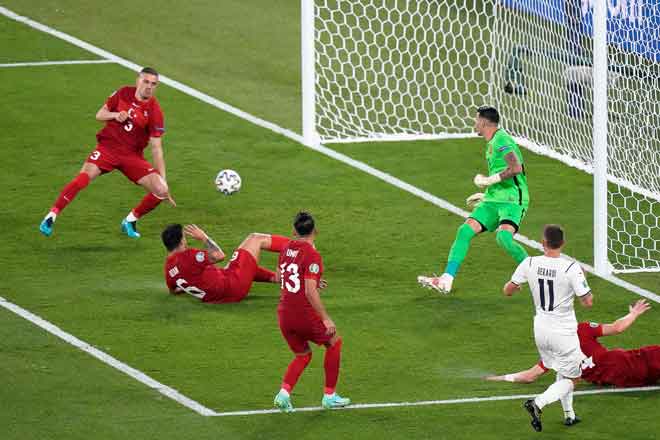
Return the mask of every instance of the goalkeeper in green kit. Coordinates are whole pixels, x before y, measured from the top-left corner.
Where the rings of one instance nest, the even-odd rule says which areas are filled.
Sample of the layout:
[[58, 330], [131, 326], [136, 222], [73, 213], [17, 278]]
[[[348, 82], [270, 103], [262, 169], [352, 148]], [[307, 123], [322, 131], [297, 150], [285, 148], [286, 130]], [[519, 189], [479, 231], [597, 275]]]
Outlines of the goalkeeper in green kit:
[[451, 291], [453, 281], [468, 251], [472, 238], [485, 231], [496, 232], [496, 241], [519, 265], [528, 255], [525, 249], [513, 240], [513, 236], [518, 230], [529, 204], [529, 196], [523, 158], [519, 148], [512, 137], [503, 129], [498, 127], [500, 117], [496, 108], [484, 106], [478, 109], [475, 124], [475, 131], [487, 141], [486, 158], [488, 165], [488, 176], [477, 174], [474, 179], [474, 184], [481, 188], [486, 188], [484, 193], [475, 193], [466, 200], [468, 206], [473, 207], [473, 211], [464, 223], [459, 227], [448, 257], [446, 268], [442, 276], [438, 277], [418, 276], [419, 284], [446, 294]]

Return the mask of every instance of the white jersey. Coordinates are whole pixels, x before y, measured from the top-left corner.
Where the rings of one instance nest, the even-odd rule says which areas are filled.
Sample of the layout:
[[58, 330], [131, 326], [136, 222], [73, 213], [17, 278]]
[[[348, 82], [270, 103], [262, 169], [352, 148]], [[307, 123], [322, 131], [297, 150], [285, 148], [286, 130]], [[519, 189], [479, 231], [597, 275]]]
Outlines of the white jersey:
[[542, 317], [557, 324], [576, 328], [577, 322], [573, 306], [574, 295], [580, 297], [587, 295], [591, 291], [581, 267], [578, 263], [561, 258], [543, 256], [528, 257], [520, 263], [512, 277], [511, 281], [518, 285], [525, 283], [529, 284], [535, 307], [537, 316]]

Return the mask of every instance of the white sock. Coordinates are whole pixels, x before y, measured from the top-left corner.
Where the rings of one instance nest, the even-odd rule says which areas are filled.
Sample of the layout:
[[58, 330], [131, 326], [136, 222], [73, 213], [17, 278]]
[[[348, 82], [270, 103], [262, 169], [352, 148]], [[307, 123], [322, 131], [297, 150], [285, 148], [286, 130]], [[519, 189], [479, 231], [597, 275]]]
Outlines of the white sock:
[[50, 211], [45, 218], [46, 219], [51, 218], [53, 223], [54, 222], [55, 222], [57, 215], [55, 212], [51, 211]]
[[281, 388], [279, 393], [284, 395], [284, 396], [288, 397], [290, 396], [289, 392], [286, 389], [282, 388]]
[[[561, 405], [563, 409], [564, 413], [565, 418], [575, 419], [575, 413], [573, 407], [573, 394], [574, 393], [570, 392], [564, 396], [560, 398]], [[566, 378], [559, 373], [557, 373], [557, 382]]]
[[131, 222], [135, 222], [139, 219], [134, 215], [132, 209], [128, 215], [127, 214], [126, 221]]
[[535, 398], [534, 400], [539, 409], [562, 398], [573, 391], [574, 387], [572, 380], [568, 379], [563, 379], [554, 383], [543, 393]]
[[334, 393], [330, 394], [324, 393], [324, 396], [327, 398], [332, 398], [334, 397], [336, 393], [332, 392]]

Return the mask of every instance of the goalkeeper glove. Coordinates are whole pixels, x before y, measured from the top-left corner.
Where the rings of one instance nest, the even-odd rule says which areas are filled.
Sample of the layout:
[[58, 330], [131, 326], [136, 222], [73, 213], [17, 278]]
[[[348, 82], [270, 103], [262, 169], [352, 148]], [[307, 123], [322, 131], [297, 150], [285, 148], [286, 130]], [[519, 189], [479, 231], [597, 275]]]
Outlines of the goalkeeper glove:
[[501, 180], [499, 173], [488, 177], [481, 174], [477, 174], [474, 178], [474, 184], [480, 188], [484, 188], [496, 183], [499, 183]]
[[466, 199], [466, 203], [468, 207], [473, 208], [483, 201], [484, 197], [484, 193], [475, 193], [470, 196]]

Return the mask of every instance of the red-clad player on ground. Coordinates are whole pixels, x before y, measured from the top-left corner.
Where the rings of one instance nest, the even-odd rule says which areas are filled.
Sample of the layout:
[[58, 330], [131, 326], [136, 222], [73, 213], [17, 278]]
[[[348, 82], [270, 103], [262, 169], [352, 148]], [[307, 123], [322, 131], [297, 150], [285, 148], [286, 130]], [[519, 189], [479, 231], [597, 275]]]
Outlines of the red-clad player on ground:
[[[277, 252], [284, 248], [289, 239], [283, 236], [255, 233], [249, 235], [234, 252], [227, 266], [223, 269], [216, 266], [217, 262], [224, 260], [225, 255], [219, 246], [201, 229], [195, 225], [187, 225], [173, 224], [166, 227], [161, 234], [163, 243], [169, 252], [165, 264], [165, 279], [170, 292], [174, 294], [185, 292], [208, 303], [220, 303], [239, 302], [247, 296], [254, 281], [276, 283], [276, 273], [257, 265], [261, 249]], [[205, 243], [206, 249], [189, 248], [185, 235]]]
[[[651, 308], [649, 303], [642, 299], [629, 307], [629, 313], [623, 317], [610, 324], [599, 324], [587, 322], [579, 322], [577, 331], [581, 350], [589, 359], [584, 364], [592, 366], [583, 370], [581, 378], [586, 381], [601, 385], [613, 385], [617, 387], [632, 387], [652, 385], [660, 381], [660, 345], [653, 345], [630, 350], [616, 349], [609, 350], [598, 342], [599, 337], [620, 334], [628, 329], [638, 317]], [[548, 371], [540, 360], [537, 364], [527, 370], [499, 376], [487, 376], [487, 380], [527, 383], [533, 382]], [[564, 408], [565, 413], [573, 409]]]
[[[106, 124], [97, 134], [97, 145], [83, 165], [79, 174], [63, 188], [59, 196], [40, 225], [40, 232], [49, 237], [52, 233], [54, 223], [59, 213], [93, 180], [100, 175], [118, 169], [131, 181], [144, 187], [149, 192], [121, 223], [121, 228], [129, 237], [136, 238], [140, 236], [136, 229], [136, 223], [138, 219], [152, 210], [164, 199], [175, 206], [165, 179], [166, 173], [161, 138], [165, 131], [163, 114], [154, 93], [158, 83], [158, 74], [153, 68], [145, 67], [138, 74], [135, 87], [123, 87], [114, 92], [106, 101], [96, 114], [96, 119]], [[143, 150], [150, 143], [154, 167], [144, 159]]]
[[312, 353], [308, 342], [326, 346], [324, 365], [325, 373], [325, 386], [322, 406], [329, 409], [350, 405], [350, 399], [341, 397], [335, 392], [340, 365], [342, 340], [336, 330], [336, 326], [326, 311], [320, 297], [319, 291], [323, 269], [322, 258], [315, 248], [314, 241], [317, 234], [313, 217], [308, 212], [299, 212], [294, 219], [294, 237], [280, 253], [277, 275], [281, 285], [281, 295], [278, 307], [279, 326], [283, 336], [295, 356], [286, 371], [279, 393], [275, 396], [274, 403], [280, 410], [287, 412], [293, 411], [290, 395], [302, 373], [311, 360]]

